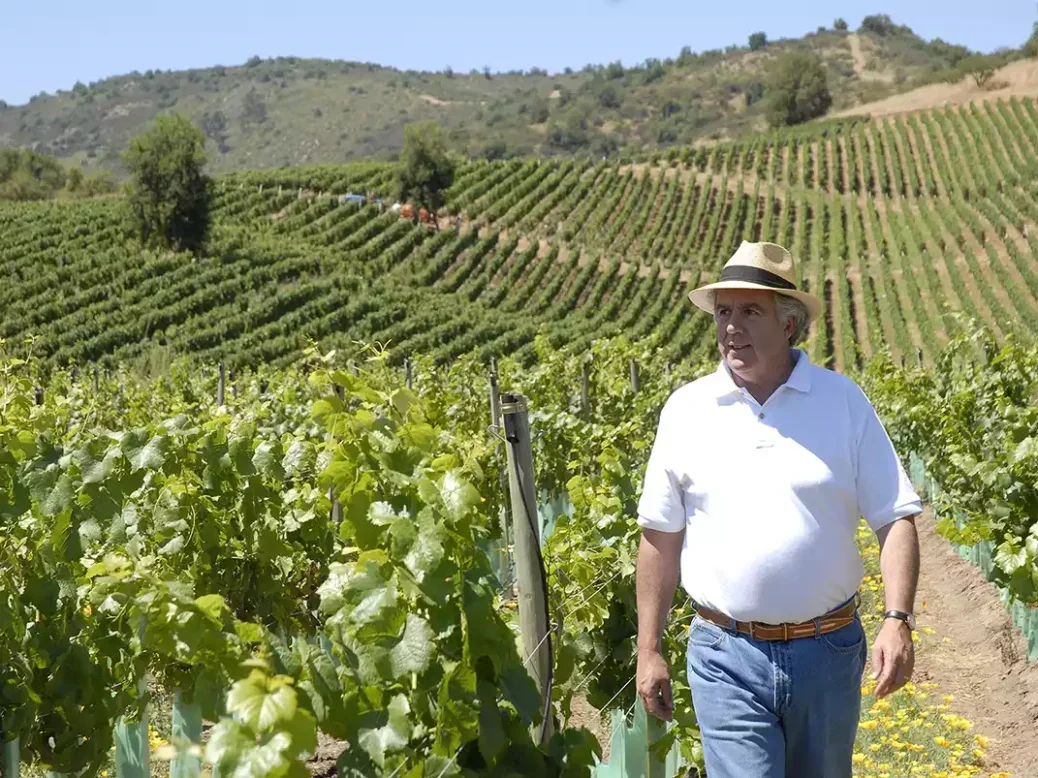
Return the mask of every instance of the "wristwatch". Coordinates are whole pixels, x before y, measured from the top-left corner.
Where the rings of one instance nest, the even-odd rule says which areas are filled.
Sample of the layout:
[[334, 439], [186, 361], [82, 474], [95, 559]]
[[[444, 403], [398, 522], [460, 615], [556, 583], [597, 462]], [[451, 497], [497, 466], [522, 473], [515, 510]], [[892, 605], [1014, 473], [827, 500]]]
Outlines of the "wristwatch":
[[889, 610], [884, 613], [884, 618], [894, 618], [904, 621], [912, 631], [916, 630], [916, 622], [914, 614], [898, 610]]

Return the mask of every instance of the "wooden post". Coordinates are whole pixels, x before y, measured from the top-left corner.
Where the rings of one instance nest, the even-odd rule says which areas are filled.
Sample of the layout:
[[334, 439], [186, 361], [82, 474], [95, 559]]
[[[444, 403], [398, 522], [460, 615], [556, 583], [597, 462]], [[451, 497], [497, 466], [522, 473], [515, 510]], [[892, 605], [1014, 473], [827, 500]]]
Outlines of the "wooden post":
[[412, 363], [410, 357], [406, 357], [404, 366], [405, 378], [405, 385], [408, 390], [413, 389], [413, 378]]
[[923, 351], [921, 348], [917, 348], [917, 364], [922, 367], [923, 361]]
[[217, 406], [220, 407], [225, 404], [225, 367], [223, 362], [219, 363], [218, 375], [217, 398]]
[[581, 401], [583, 414], [586, 421], [590, 421], [591, 412], [590, 405], [590, 367], [589, 363], [586, 359], [582, 364], [581, 381]]
[[534, 732], [535, 741], [541, 745], [547, 743], [553, 732], [553, 720], [550, 704], [550, 679], [552, 671], [552, 649], [550, 637], [545, 573], [540, 548], [533, 461], [526, 401], [523, 395], [504, 394], [501, 407], [505, 434], [509, 482], [515, 540], [515, 551], [519, 596], [519, 611], [524, 659], [544, 702], [542, 709], [546, 714], [539, 733]]
[[630, 376], [632, 389], [635, 395], [639, 394], [640, 387], [639, 372], [637, 360], [631, 359], [630, 362]]
[[96, 396], [99, 392], [99, 371], [96, 365], [93, 369], [93, 391]]

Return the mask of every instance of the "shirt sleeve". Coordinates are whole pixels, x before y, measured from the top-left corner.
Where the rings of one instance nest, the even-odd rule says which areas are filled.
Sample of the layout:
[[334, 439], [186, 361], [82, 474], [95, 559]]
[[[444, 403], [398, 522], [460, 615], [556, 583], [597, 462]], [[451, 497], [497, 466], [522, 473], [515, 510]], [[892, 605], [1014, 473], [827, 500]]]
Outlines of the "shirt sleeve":
[[671, 533], [681, 532], [685, 527], [686, 521], [682, 490], [674, 473], [673, 441], [677, 432], [673, 424], [673, 405], [668, 401], [660, 415], [660, 419], [644, 477], [643, 486], [639, 501], [637, 522], [641, 527]]
[[915, 491], [889, 436], [871, 403], [858, 387], [861, 417], [857, 445], [856, 491], [859, 511], [871, 528], [876, 531], [898, 519], [922, 513], [922, 501]]

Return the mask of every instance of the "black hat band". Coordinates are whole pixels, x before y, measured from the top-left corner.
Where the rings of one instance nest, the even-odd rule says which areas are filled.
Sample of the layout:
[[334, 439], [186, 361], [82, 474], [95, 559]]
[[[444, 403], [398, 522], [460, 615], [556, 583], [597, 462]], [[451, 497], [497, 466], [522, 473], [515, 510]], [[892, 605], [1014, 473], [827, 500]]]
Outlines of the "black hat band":
[[756, 267], [744, 265], [731, 265], [723, 269], [720, 276], [720, 282], [733, 281], [749, 282], [772, 288], [779, 289], [796, 290], [796, 285], [769, 271]]

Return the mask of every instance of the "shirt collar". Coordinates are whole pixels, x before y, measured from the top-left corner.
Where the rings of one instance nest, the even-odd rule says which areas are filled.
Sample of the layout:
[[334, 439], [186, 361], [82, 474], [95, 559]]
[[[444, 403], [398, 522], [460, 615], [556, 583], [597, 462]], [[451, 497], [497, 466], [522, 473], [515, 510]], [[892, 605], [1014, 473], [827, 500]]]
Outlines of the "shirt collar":
[[[798, 348], [793, 348], [793, 356], [796, 361], [793, 369], [783, 386], [805, 394], [810, 393], [811, 379], [810, 371], [811, 367], [810, 359], [805, 351]], [[730, 369], [722, 357], [717, 372], [719, 383], [718, 397], [723, 397], [733, 393], [742, 393], [743, 389], [734, 382]]]

